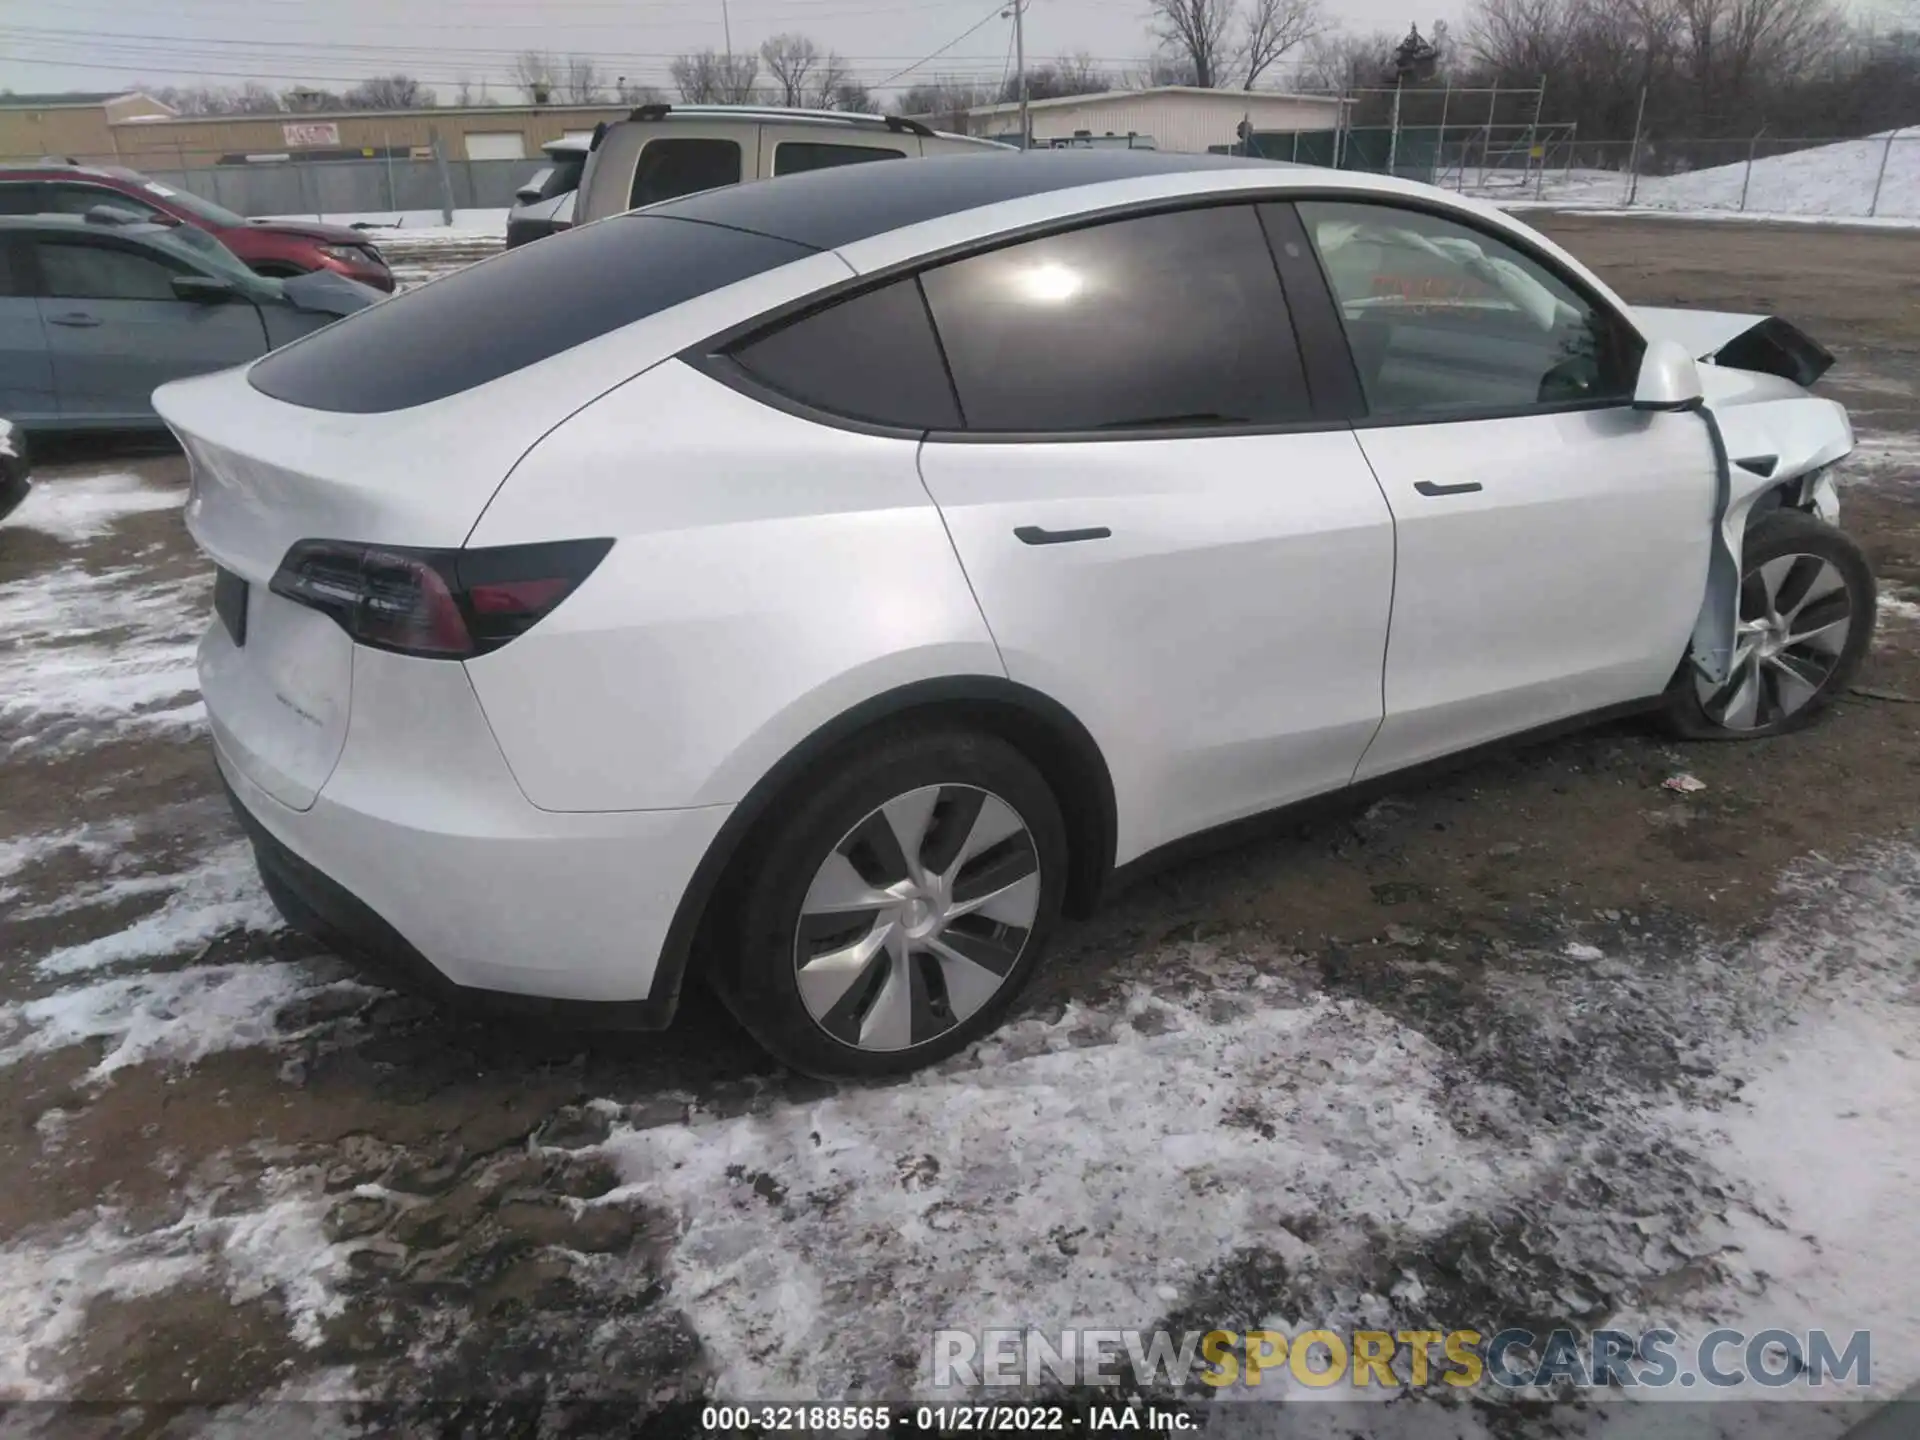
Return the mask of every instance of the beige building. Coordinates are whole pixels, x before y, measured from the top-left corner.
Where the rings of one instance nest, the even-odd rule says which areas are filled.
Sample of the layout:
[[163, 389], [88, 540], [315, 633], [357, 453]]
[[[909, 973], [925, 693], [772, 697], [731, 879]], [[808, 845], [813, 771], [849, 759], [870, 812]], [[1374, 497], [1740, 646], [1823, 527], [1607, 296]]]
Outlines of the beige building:
[[112, 127], [117, 123], [143, 117], [168, 118], [175, 113], [170, 107], [139, 92], [102, 93], [71, 92], [55, 94], [0, 94], [0, 159], [40, 159], [43, 155], [93, 159], [109, 158], [116, 154]]
[[[1235, 143], [1243, 119], [1257, 131], [1325, 130], [1335, 128], [1344, 102], [1340, 97], [1172, 86], [1130, 91], [1114, 91], [1029, 102], [1033, 141], [1040, 143], [1083, 137], [1148, 137], [1159, 150], [1198, 153]], [[967, 133], [995, 137], [1019, 134], [1018, 103], [978, 106], [966, 112]]]
[[535, 159], [544, 143], [565, 137], [590, 135], [597, 122], [625, 117], [630, 107], [621, 105], [444, 107], [386, 112], [328, 111], [258, 115], [184, 116], [142, 93], [119, 94], [0, 95], [0, 160], [33, 160], [52, 156], [96, 164], [119, 163], [135, 167], [193, 169], [257, 158], [345, 158], [425, 153], [436, 135], [449, 161]]
[[444, 107], [382, 112], [339, 111], [241, 116], [160, 118], [116, 123], [111, 127], [114, 152], [127, 164], [188, 168], [244, 161], [247, 157], [348, 158], [356, 154], [423, 151], [437, 137], [448, 161], [538, 159], [543, 143], [565, 137], [590, 135], [597, 123], [625, 117], [631, 106], [529, 106]]

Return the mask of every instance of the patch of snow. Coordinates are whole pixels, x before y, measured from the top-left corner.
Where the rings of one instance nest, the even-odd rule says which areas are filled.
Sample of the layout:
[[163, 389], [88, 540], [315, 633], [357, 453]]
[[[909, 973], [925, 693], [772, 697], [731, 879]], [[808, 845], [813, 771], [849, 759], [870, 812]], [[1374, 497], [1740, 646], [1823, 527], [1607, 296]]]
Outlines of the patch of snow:
[[1879, 617], [1883, 620], [1890, 617], [1909, 622], [1920, 622], [1920, 604], [1883, 592], [1877, 597], [1877, 610]]
[[98, 824], [85, 824], [65, 831], [0, 839], [0, 878], [21, 873], [33, 864], [67, 851], [74, 851], [91, 860], [104, 860], [112, 856], [132, 838], [133, 826], [124, 820]]
[[1604, 951], [1589, 944], [1576, 942], [1566, 945], [1564, 952], [1568, 958], [1583, 961], [1597, 961], [1605, 959]]
[[454, 209], [453, 222], [449, 227], [439, 209], [377, 212], [352, 212], [315, 216], [311, 214], [258, 217], [294, 221], [311, 221], [317, 218], [326, 223], [364, 227], [367, 240], [378, 248], [391, 239], [422, 240], [504, 239], [509, 211], [505, 208]]
[[177, 873], [122, 876], [74, 889], [55, 900], [19, 912], [22, 919], [95, 909], [150, 895], [165, 894], [161, 907], [118, 931], [54, 951], [37, 962], [36, 969], [44, 975], [68, 975], [132, 961], [181, 955], [235, 928], [267, 933], [283, 925], [260, 883], [249, 843], [237, 840], [199, 858], [189, 869]]
[[1839, 463], [1842, 477], [1871, 483], [1887, 472], [1920, 472], [1920, 433], [1896, 431], [1874, 431], [1857, 434], [1855, 448]]
[[327, 1198], [313, 1193], [312, 1176], [271, 1171], [266, 1178], [269, 1202], [258, 1211], [216, 1215], [212, 1198], [198, 1199], [180, 1221], [151, 1231], [131, 1232], [118, 1212], [101, 1208], [82, 1229], [16, 1239], [0, 1249], [0, 1399], [17, 1402], [71, 1400], [57, 1357], [85, 1331], [90, 1307], [102, 1299], [137, 1300], [191, 1284], [217, 1284], [238, 1304], [271, 1293], [285, 1309], [294, 1340], [309, 1347], [321, 1339], [321, 1322], [343, 1306], [336, 1287], [345, 1274], [345, 1248], [327, 1242], [322, 1227]]
[[[1745, 154], [1729, 163], [1678, 174], [1640, 176], [1628, 207], [1629, 177], [1621, 171], [1593, 169], [1548, 172], [1545, 177], [1490, 173], [1481, 185], [1470, 165], [1465, 190], [1511, 209], [1537, 207], [1580, 208], [1620, 214], [1666, 213], [1688, 219], [1729, 219], [1758, 222], [1859, 224], [1887, 228], [1910, 228], [1920, 223], [1920, 127], [1755, 158], [1749, 178]], [[1884, 161], [1885, 172], [1876, 209], [1873, 192]]]
[[298, 1037], [278, 1024], [277, 1014], [291, 1003], [331, 990], [367, 988], [349, 980], [317, 984], [311, 972], [296, 963], [254, 963], [189, 967], [178, 970], [105, 979], [37, 999], [0, 1006], [0, 1067], [77, 1044], [105, 1041], [103, 1053], [86, 1078], [103, 1082], [125, 1067], [155, 1061], [189, 1064], [221, 1051], [276, 1045]]
[[0, 732], [11, 736], [0, 752], [57, 744], [74, 730], [130, 724], [147, 730], [189, 727], [200, 723], [195, 666], [197, 636], [206, 623], [209, 585], [205, 576], [154, 582], [137, 566], [91, 574], [76, 563], [0, 585], [0, 630], [11, 642], [0, 654]]
[[[823, 1393], [894, 1393], [901, 1381], [892, 1359], [903, 1341], [942, 1326], [1070, 1326], [1136, 1322], [1165, 1310], [1160, 1296], [1250, 1241], [1291, 1248], [1294, 1259], [1366, 1244], [1377, 1231], [1428, 1234], [1489, 1205], [1533, 1173], [1532, 1156], [1510, 1136], [1461, 1134], [1442, 1114], [1442, 1058], [1429, 1042], [1366, 1005], [1320, 997], [1296, 1008], [1251, 1006], [1243, 1018], [1218, 1025], [1140, 994], [1118, 1018], [1071, 1007], [1058, 1024], [1020, 1023], [977, 1048], [975, 1065], [952, 1064], [890, 1087], [845, 1090], [822, 1101], [736, 1118], [614, 1133], [605, 1146], [627, 1183], [610, 1198], [638, 1197], [679, 1217], [670, 1300], [691, 1315], [718, 1369], [714, 1394], [775, 1398]], [[1096, 1044], [1075, 1043], [1088, 1026], [1104, 1030]]]
[[182, 507], [186, 495], [183, 488], [150, 487], [141, 477], [130, 473], [108, 472], [98, 474], [37, 481], [27, 497], [4, 523], [39, 530], [75, 545], [108, 534], [119, 519], [130, 515]]

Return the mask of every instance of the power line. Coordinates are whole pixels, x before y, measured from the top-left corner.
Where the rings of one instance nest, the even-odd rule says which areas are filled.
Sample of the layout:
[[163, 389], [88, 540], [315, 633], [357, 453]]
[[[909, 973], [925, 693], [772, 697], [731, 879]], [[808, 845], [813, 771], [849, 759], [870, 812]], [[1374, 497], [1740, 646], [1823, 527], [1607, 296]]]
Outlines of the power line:
[[873, 88], [881, 88], [937, 58], [982, 28], [1000, 15], [1001, 7], [997, 2], [981, 19], [953, 39], [921, 59], [889, 76], [876, 84]]

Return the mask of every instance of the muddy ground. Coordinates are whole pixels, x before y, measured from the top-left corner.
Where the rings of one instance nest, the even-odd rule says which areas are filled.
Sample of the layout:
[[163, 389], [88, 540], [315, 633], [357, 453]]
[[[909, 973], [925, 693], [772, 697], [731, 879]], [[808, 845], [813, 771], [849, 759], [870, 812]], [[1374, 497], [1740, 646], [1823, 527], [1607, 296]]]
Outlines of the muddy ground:
[[[1868, 547], [1888, 601], [1861, 688], [1807, 733], [1759, 744], [1681, 745], [1634, 723], [1504, 753], [1364, 808], [1348, 806], [1143, 881], [1094, 920], [1068, 930], [1010, 1030], [925, 1082], [854, 1093], [781, 1074], [699, 996], [664, 1035], [598, 1038], [471, 1024], [389, 992], [273, 925], [221, 800], [192, 696], [189, 648], [207, 589], [174, 510], [137, 497], [185, 483], [177, 455], [68, 447], [41, 469], [44, 485], [80, 497], [49, 531], [16, 522], [0, 533], [0, 846], [0, 1397], [189, 1406], [351, 1398], [462, 1403], [461, 1423], [506, 1434], [543, 1407], [549, 1430], [586, 1432], [613, 1423], [555, 1407], [609, 1398], [643, 1416], [681, 1399], [908, 1394], [932, 1325], [983, 1325], [1057, 1293], [1068, 1312], [1128, 1326], [1374, 1312], [1450, 1325], [1504, 1315], [1651, 1313], [1752, 1276], [1721, 1235], [1752, 1181], [1703, 1179], [1711, 1146], [1618, 1118], [1681, 1106], [1719, 1116], [1823, 985], [1911, 1000], [1914, 934], [1888, 921], [1919, 892], [1907, 861], [1920, 788], [1920, 244], [1908, 233], [1535, 215], [1633, 301], [1784, 313], [1840, 355], [1826, 391], [1850, 405], [1863, 446], [1845, 473], [1844, 523]], [[195, 1428], [202, 1413], [22, 1409], [11, 1418], [36, 1430]], [[1128, 1147], [1179, 1132], [1182, 1106], [1207, 1119], [1207, 1160], [1168, 1166]], [[1680, 1242], [1651, 1257], [1642, 1230], [1577, 1221], [1628, 1192]], [[1846, 975], [1807, 936], [1845, 934]], [[1105, 1090], [1124, 1113], [1087, 1118], [1088, 1095]], [[1681, 771], [1705, 783], [1691, 796], [1661, 788]], [[1491, 1408], [1493, 1433], [1534, 1422]]]

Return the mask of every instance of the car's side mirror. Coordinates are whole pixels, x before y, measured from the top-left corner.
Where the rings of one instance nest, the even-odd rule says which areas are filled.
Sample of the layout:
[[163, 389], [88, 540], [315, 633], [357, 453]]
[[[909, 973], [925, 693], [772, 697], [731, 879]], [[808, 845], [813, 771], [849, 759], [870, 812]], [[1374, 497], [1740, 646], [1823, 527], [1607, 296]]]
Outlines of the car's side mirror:
[[198, 303], [219, 303], [233, 298], [237, 292], [234, 283], [222, 278], [199, 275], [175, 275], [172, 280], [172, 288], [177, 298]]
[[1696, 361], [1681, 344], [1671, 339], [1656, 339], [1649, 342], [1642, 359], [1632, 403], [1635, 409], [1653, 411], [1681, 411], [1697, 408], [1703, 400], [1703, 388]]

